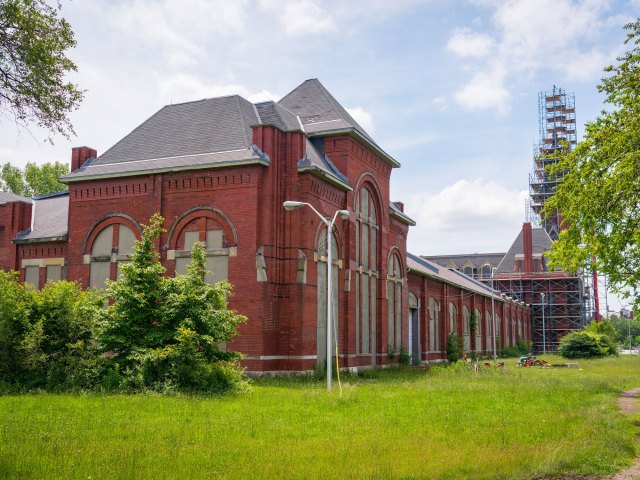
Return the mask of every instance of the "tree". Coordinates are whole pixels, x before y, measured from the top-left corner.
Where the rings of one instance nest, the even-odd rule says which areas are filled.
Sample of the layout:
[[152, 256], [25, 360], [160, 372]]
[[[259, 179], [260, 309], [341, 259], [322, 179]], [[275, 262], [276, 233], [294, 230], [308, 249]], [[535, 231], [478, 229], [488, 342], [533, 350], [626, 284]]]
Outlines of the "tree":
[[558, 210], [563, 218], [563, 230], [549, 255], [551, 266], [574, 272], [583, 267], [594, 268], [607, 275], [614, 291], [625, 298], [632, 298], [640, 308], [640, 296], [638, 292], [640, 285], [640, 19], [624, 27], [629, 31], [625, 44], [630, 46], [630, 50], [616, 60], [620, 63], [604, 68], [609, 75], [602, 79], [597, 89], [605, 94], [605, 101], [611, 108], [602, 112], [595, 121], [587, 124], [584, 138], [573, 151], [565, 148], [557, 154], [558, 162], [549, 168], [549, 174], [565, 175], [556, 192], [545, 205], [544, 213], [549, 215]]
[[53, 163], [46, 163], [39, 166], [34, 163], [28, 162], [23, 170], [8, 163], [3, 164], [0, 168], [0, 191], [7, 191], [27, 197], [43, 195], [68, 189], [65, 184], [60, 183], [58, 179], [70, 170], [67, 164], [57, 162]]
[[66, 73], [78, 70], [76, 65], [65, 55], [65, 51], [76, 45], [73, 32], [68, 22], [63, 18], [59, 18], [60, 4], [54, 7], [49, 5], [46, 0], [1, 0], [0, 5], [0, 112], [13, 117], [17, 125], [24, 126], [28, 123], [34, 123], [54, 134], [60, 134], [67, 138], [74, 133], [69, 117], [70, 112], [77, 109], [83, 97], [83, 91], [76, 85], [65, 80]]

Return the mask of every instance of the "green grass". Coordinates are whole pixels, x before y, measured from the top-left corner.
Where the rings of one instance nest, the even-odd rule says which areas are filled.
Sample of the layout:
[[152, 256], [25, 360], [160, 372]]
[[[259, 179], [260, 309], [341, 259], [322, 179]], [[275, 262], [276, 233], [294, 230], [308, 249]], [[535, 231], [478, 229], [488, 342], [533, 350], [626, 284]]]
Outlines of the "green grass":
[[439, 368], [428, 370], [391, 370], [345, 379], [343, 396], [326, 393], [324, 383], [303, 378], [256, 381], [250, 394], [236, 397], [213, 398], [107, 395], [25, 395], [0, 397], [0, 478], [71, 478], [75, 479], [130, 478], [301, 478], [348, 478], [523, 479], [572, 473], [581, 475], [611, 473], [630, 463], [635, 453], [635, 428], [631, 420], [616, 411], [615, 400], [621, 390], [640, 385], [640, 358], [620, 358], [579, 362], [581, 369], [520, 369], [509, 367], [476, 373]]

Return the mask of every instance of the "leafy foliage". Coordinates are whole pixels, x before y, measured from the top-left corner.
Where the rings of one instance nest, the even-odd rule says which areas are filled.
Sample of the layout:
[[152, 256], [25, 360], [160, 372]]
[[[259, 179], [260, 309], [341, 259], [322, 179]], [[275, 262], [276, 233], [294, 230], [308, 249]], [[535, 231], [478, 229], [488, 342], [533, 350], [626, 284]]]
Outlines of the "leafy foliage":
[[609, 336], [584, 330], [580, 331], [575, 331], [568, 334], [560, 340], [559, 347], [559, 352], [561, 356], [571, 359], [584, 358], [598, 358], [617, 354], [617, 346]]
[[25, 371], [25, 353], [22, 347], [22, 342], [26, 333], [30, 328], [29, 317], [29, 309], [32, 302], [33, 292], [25, 288], [23, 284], [18, 282], [17, 272], [6, 272], [0, 269], [0, 380], [12, 384], [17, 382], [22, 378]]
[[109, 382], [135, 389], [149, 388], [161, 391], [174, 390], [221, 392], [233, 388], [242, 387], [241, 373], [236, 364], [239, 354], [225, 351], [224, 344], [236, 335], [238, 326], [245, 318], [228, 309], [227, 299], [231, 292], [230, 284], [223, 281], [211, 286], [205, 282], [205, 249], [199, 242], [193, 247], [191, 264], [186, 275], [166, 279], [155, 248], [155, 241], [162, 232], [163, 218], [157, 214], [152, 217], [148, 226], [144, 226], [141, 240], [137, 242], [130, 263], [122, 266], [122, 273], [117, 281], [108, 283], [109, 293], [113, 301], [107, 312], [100, 337], [103, 347], [114, 354], [112, 361], [114, 369], [110, 375]]
[[462, 358], [463, 348], [463, 339], [458, 335], [454, 332], [450, 332], [447, 338], [446, 353], [448, 362], [453, 363], [457, 361]]
[[66, 73], [77, 70], [76, 65], [65, 55], [65, 51], [75, 46], [74, 34], [68, 22], [59, 16], [60, 5], [53, 7], [45, 0], [3, 0], [0, 5], [0, 111], [13, 117], [18, 125], [34, 122], [54, 134], [60, 134], [68, 139], [74, 132], [68, 116], [71, 111], [77, 109], [83, 97], [83, 93], [76, 85], [65, 80]]
[[552, 266], [573, 272], [592, 264], [599, 272], [607, 274], [615, 291], [625, 297], [633, 299], [640, 308], [638, 291], [640, 284], [640, 19], [625, 26], [629, 32], [625, 43], [631, 48], [618, 59], [619, 64], [609, 66], [604, 70], [610, 75], [602, 79], [597, 89], [606, 95], [605, 101], [611, 108], [602, 112], [595, 121], [587, 124], [584, 138], [572, 152], [564, 148], [558, 155], [558, 163], [549, 167], [549, 175], [564, 175], [563, 181], [545, 206], [544, 213], [562, 212], [564, 228], [549, 255]]
[[613, 342], [618, 343], [622, 337], [612, 322], [606, 319], [603, 319], [599, 322], [593, 321], [588, 325], [584, 329], [585, 331], [597, 334], [602, 334], [607, 336], [611, 338]]
[[66, 190], [67, 186], [58, 181], [59, 177], [69, 172], [69, 166], [60, 162], [50, 163], [45, 163], [39, 166], [34, 163], [30, 162], [26, 164], [24, 171], [19, 168], [8, 163], [3, 164], [0, 168], [0, 191], [7, 191], [27, 197], [38, 196], [56, 192]]

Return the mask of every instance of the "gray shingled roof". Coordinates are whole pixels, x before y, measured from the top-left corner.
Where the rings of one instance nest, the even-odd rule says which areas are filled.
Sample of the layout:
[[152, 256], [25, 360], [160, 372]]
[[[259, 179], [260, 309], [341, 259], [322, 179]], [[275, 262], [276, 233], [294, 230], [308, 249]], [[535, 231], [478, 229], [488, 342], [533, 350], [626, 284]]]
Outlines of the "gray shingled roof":
[[66, 240], [68, 228], [69, 193], [66, 191], [34, 198], [33, 213], [33, 228], [23, 232], [19, 233], [14, 242], [16, 243], [40, 241]]
[[415, 226], [416, 222], [412, 218], [407, 215], [401, 210], [392, 202], [391, 202], [389, 206], [391, 215], [400, 220], [404, 223], [411, 226]]
[[[515, 256], [524, 254], [523, 237], [522, 229], [499, 265], [497, 269], [497, 273], [513, 273], [515, 264]], [[532, 254], [542, 254], [551, 249], [552, 240], [546, 231], [542, 228], [532, 228]]]
[[283, 131], [298, 131], [302, 129], [302, 126], [297, 116], [290, 112], [284, 107], [272, 101], [255, 104], [256, 110], [260, 118], [260, 124], [265, 125], [273, 125]]
[[354, 128], [371, 142], [376, 143], [367, 133], [326, 89], [318, 79], [309, 79], [281, 99], [278, 103], [294, 114], [298, 116], [308, 132], [313, 131], [314, 126], [327, 130], [334, 129], [336, 125]]
[[446, 267], [452, 262], [459, 268], [461, 268], [469, 262], [477, 268], [481, 268], [484, 264], [488, 263], [493, 267], [497, 267], [500, 263], [505, 255], [505, 253], [474, 253], [472, 254], [462, 254], [421, 256], [421, 257], [430, 261]]
[[0, 204], [12, 203], [19, 202], [28, 203], [32, 203], [32, 200], [26, 197], [14, 194], [10, 192], [6, 192], [0, 191]]
[[320, 153], [308, 138], [306, 141], [306, 153], [304, 157], [298, 161], [297, 167], [300, 172], [308, 171], [322, 177], [343, 188], [343, 189], [352, 190], [352, 187], [347, 177], [341, 173], [335, 164], [327, 156]]

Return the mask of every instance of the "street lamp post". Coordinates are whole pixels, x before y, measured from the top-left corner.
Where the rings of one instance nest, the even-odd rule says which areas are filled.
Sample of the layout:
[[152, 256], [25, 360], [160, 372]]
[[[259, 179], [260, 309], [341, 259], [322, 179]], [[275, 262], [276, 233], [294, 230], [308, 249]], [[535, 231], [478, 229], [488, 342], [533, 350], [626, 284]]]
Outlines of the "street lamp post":
[[288, 211], [307, 206], [316, 214], [327, 227], [327, 294], [326, 345], [327, 391], [331, 392], [332, 384], [331, 351], [331, 346], [332, 312], [333, 308], [332, 301], [332, 253], [331, 242], [333, 225], [338, 217], [344, 219], [349, 218], [349, 212], [346, 210], [340, 210], [336, 211], [332, 219], [328, 220], [310, 204], [306, 202], [292, 201], [285, 201], [282, 206]]
[[494, 274], [496, 270], [496, 267], [492, 267], [491, 274], [492, 298], [492, 333], [493, 331], [492, 340], [493, 349], [494, 365], [497, 361], [496, 340], [496, 329], [495, 306], [495, 297], [494, 278]]
[[546, 354], [546, 338], [545, 317], [545, 293], [541, 293], [542, 305], [542, 322], [543, 344], [543, 354], [547, 355]]

